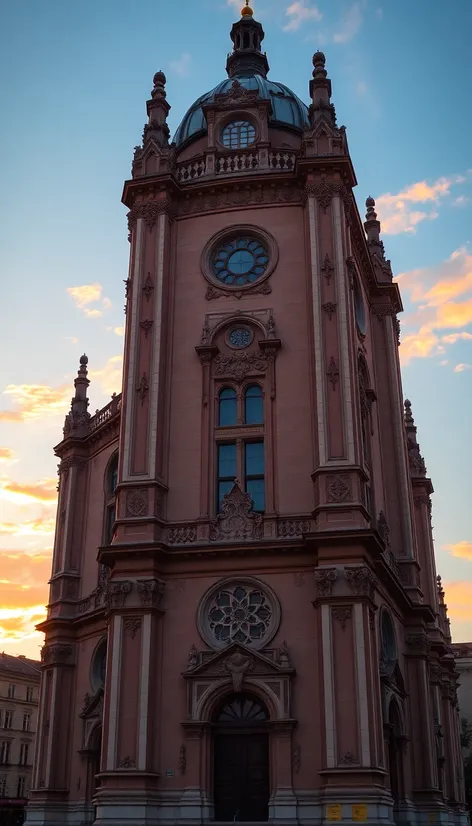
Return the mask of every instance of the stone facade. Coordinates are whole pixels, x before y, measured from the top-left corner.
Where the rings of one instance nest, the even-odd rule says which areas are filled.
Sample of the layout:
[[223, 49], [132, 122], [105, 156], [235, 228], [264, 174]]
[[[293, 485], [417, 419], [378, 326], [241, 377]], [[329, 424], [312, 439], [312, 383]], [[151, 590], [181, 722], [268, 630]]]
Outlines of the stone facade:
[[308, 108], [287, 89], [269, 83], [261, 29], [247, 5], [231, 32], [234, 48], [227, 65], [229, 79], [191, 109], [170, 145], [164, 74], [155, 74], [142, 146], [137, 147], [122, 199], [129, 209], [130, 265], [126, 288], [126, 324], [123, 393], [92, 418], [88, 412], [87, 356], [82, 357], [62, 441], [59, 445], [59, 503], [42, 672], [40, 734], [28, 820], [29, 825], [184, 823], [237, 820], [316, 824], [326, 821], [466, 824], [454, 661], [443, 593], [436, 576], [430, 518], [432, 485], [421, 456], [409, 401], [403, 406], [398, 352], [400, 296], [385, 255], [373, 199], [368, 199], [364, 226], [351, 193], [356, 182], [343, 127], [338, 127], [323, 55], [315, 53]]
[[37, 723], [40, 677], [40, 663], [22, 656], [18, 657], [0, 653], [0, 822], [7, 824], [17, 811], [20, 817], [27, 800], [32, 783], [32, 771]]

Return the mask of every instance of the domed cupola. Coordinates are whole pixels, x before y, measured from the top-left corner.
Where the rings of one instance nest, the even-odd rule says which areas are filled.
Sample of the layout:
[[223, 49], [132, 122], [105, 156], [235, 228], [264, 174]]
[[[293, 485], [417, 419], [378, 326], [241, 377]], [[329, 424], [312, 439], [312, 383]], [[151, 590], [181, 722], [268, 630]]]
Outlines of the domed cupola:
[[285, 85], [268, 80], [269, 64], [265, 53], [260, 50], [264, 35], [262, 25], [254, 19], [252, 10], [247, 0], [241, 12], [241, 19], [233, 25], [230, 35], [233, 43], [233, 50], [228, 56], [226, 66], [228, 77], [195, 101], [193, 105], [189, 108], [175, 134], [173, 141], [179, 150], [189, 142], [201, 137], [207, 132], [207, 124], [205, 108], [214, 103], [219, 96], [228, 94], [236, 80], [247, 92], [254, 92], [259, 100], [266, 100], [270, 102], [269, 113], [269, 124], [300, 133], [309, 123], [308, 107]]

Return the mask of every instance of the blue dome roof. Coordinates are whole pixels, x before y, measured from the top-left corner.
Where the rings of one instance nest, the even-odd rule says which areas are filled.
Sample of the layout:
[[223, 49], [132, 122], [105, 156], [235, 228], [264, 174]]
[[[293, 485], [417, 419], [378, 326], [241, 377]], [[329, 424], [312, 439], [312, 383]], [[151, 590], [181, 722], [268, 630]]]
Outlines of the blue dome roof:
[[207, 129], [207, 125], [202, 106], [213, 101], [215, 96], [227, 93], [236, 79], [248, 91], [259, 91], [260, 99], [270, 99], [272, 106], [272, 114], [269, 119], [274, 123], [301, 130], [309, 123], [307, 106], [287, 87], [280, 83], [270, 81], [259, 74], [236, 74], [218, 84], [214, 89], [200, 97], [188, 110], [176, 132], [173, 140], [178, 146]]

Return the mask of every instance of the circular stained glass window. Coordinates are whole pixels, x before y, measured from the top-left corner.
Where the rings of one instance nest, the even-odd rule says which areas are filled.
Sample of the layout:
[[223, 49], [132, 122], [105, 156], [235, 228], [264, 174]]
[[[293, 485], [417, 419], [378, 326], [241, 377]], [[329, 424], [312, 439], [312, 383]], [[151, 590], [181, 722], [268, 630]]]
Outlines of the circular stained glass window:
[[256, 580], [249, 579], [223, 583], [211, 590], [199, 608], [199, 630], [206, 642], [214, 648], [221, 648], [233, 643], [238, 643], [255, 648], [263, 648], [276, 633], [280, 620], [280, 607], [274, 594], [264, 585]]
[[252, 331], [246, 327], [238, 327], [230, 330], [227, 337], [228, 344], [233, 348], [242, 349], [248, 347], [251, 343], [253, 339]]
[[228, 286], [242, 286], [252, 283], [265, 274], [269, 261], [269, 256], [266, 248], [260, 241], [250, 237], [237, 237], [227, 241], [217, 248], [212, 257], [212, 270], [217, 279]]
[[245, 148], [254, 143], [256, 136], [256, 132], [254, 127], [249, 121], [239, 120], [230, 123], [223, 129], [221, 139], [224, 146], [233, 149]]

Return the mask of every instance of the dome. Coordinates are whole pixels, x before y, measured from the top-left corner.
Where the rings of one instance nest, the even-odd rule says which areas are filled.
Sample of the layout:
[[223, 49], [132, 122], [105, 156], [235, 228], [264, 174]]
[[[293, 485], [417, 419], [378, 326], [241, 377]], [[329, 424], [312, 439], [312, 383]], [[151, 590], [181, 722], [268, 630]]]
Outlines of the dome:
[[260, 99], [270, 99], [272, 106], [272, 113], [269, 118], [272, 124], [301, 130], [309, 123], [307, 106], [287, 87], [280, 83], [270, 81], [259, 74], [235, 74], [219, 83], [214, 89], [198, 98], [188, 110], [176, 132], [173, 141], [179, 146], [205, 132], [207, 127], [202, 107], [214, 101], [215, 96], [227, 93], [236, 79], [248, 91], [259, 91]]

